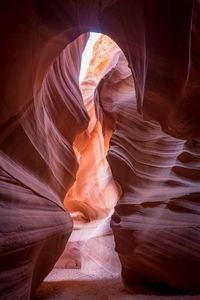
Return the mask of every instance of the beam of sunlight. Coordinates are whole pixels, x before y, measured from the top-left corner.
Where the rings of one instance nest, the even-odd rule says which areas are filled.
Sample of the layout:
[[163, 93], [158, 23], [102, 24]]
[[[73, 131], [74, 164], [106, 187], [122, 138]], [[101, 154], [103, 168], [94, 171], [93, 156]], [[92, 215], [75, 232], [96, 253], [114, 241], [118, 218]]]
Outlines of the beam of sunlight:
[[84, 79], [87, 69], [89, 65], [90, 60], [92, 59], [93, 47], [96, 41], [97, 41], [101, 34], [99, 33], [97, 33], [91, 32], [87, 43], [82, 55], [81, 68], [79, 78], [79, 82], [80, 82]]

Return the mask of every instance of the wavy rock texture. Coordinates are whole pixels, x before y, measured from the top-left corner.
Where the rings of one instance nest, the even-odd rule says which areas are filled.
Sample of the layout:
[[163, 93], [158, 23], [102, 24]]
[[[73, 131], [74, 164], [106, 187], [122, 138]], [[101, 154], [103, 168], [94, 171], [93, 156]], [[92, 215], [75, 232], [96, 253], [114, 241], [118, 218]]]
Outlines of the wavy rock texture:
[[112, 225], [116, 243], [116, 249], [119, 254], [122, 265], [122, 275], [128, 286], [138, 285], [157, 284], [157, 290], [163, 284], [182, 289], [198, 289], [199, 283], [199, 262], [198, 246], [199, 236], [198, 199], [200, 190], [199, 185], [200, 172], [199, 167], [199, 145], [190, 144], [189, 142], [172, 137], [163, 132], [159, 124], [154, 121], [145, 121], [137, 111], [133, 79], [125, 58], [122, 53], [117, 65], [103, 80], [99, 88], [99, 95], [96, 101], [97, 108], [99, 108], [99, 118], [106, 132], [107, 120], [113, 120], [115, 129], [110, 142], [110, 148], [108, 154], [108, 160], [112, 169], [114, 179], [119, 182], [122, 189], [122, 195], [117, 204], [112, 220]]
[[111, 172], [106, 156], [109, 146], [109, 140], [113, 130], [109, 130], [103, 135], [102, 127], [96, 116], [95, 106], [94, 102], [95, 88], [101, 79], [116, 63], [121, 52], [118, 46], [108, 37], [102, 35], [95, 44], [93, 52], [93, 58], [90, 64], [85, 77], [80, 86], [84, 103], [90, 119], [88, 127], [84, 132], [76, 137], [73, 145], [79, 165], [75, 182], [65, 197], [64, 204], [73, 217], [74, 223], [74, 229], [67, 246], [63, 254], [57, 263], [55, 267], [66, 268], [81, 268], [81, 272], [102, 276], [102, 274], [119, 274], [120, 271], [119, 260], [114, 250], [114, 241], [113, 234], [110, 227], [110, 219], [117, 201], [119, 199], [120, 189], [113, 180]]
[[65, 207], [72, 213], [79, 212], [79, 215], [75, 215], [75, 219], [79, 219], [80, 222], [87, 222], [101, 218], [107, 217], [113, 209], [118, 199], [118, 190], [114, 183], [106, 156], [109, 146], [109, 141], [110, 137], [108, 132], [107, 137], [103, 136], [102, 127], [96, 115], [94, 100], [95, 89], [101, 79], [116, 63], [121, 51], [117, 45], [108, 37], [102, 35], [94, 45], [93, 56], [84, 79], [80, 86], [84, 104], [90, 119], [87, 129], [82, 134], [77, 136], [73, 144], [77, 159], [79, 163], [79, 168], [76, 177], [76, 181], [65, 197]]
[[[74, 181], [78, 165], [72, 145], [77, 134], [81, 133], [88, 124], [88, 116], [83, 103], [78, 81], [81, 54], [87, 40], [87, 36], [82, 36], [75, 42], [67, 46], [55, 60], [44, 77], [40, 90], [35, 92], [34, 98], [29, 104], [22, 108], [21, 112], [7, 120], [1, 131], [1, 233], [0, 248], [1, 252], [0, 259], [1, 271], [0, 299], [27, 299], [33, 295], [37, 287], [52, 268], [64, 249], [67, 241], [72, 231], [72, 219], [63, 206], [62, 201], [67, 191]], [[67, 66], [70, 60], [70, 68]]]
[[74, 182], [78, 166], [73, 146], [78, 140], [77, 136], [85, 131], [89, 123], [88, 114], [83, 102], [78, 84], [80, 57], [86, 42], [86, 36], [71, 44], [74, 39], [84, 32], [95, 31], [105, 33], [116, 41], [125, 54], [134, 79], [134, 84], [129, 70], [125, 64], [123, 55], [118, 55], [117, 66], [106, 75], [100, 82], [95, 99], [99, 132], [101, 127], [106, 137], [105, 146], [113, 130], [108, 158], [114, 178], [121, 186], [122, 194], [112, 219], [112, 224], [116, 245], [122, 265], [122, 275], [127, 286], [134, 287], [136, 283], [151, 284], [156, 287], [165, 285], [184, 290], [196, 291], [200, 289], [199, 224], [199, 176], [200, 88], [200, 5], [198, 0], [168, 1], [151, 0], [65, 1], [56, 0], [50, 2], [46, 0], [14, 1], [1, 2], [1, 38], [3, 42], [0, 59], [1, 63], [0, 85], [1, 101], [0, 119], [1, 173], [1, 216], [0, 263], [1, 267], [0, 282], [0, 294], [2, 299], [29, 299], [45, 276], [52, 268], [63, 249], [72, 230], [72, 222], [62, 203], [65, 195]]

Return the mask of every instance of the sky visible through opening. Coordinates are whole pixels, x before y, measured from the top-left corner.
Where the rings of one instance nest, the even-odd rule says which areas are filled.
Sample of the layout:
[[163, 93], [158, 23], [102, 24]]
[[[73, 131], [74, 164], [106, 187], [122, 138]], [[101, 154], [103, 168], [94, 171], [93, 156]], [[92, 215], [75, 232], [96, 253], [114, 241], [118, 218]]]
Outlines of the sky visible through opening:
[[86, 45], [86, 46], [82, 55], [81, 68], [79, 78], [79, 82], [80, 82], [84, 79], [86, 71], [89, 65], [90, 59], [91, 61], [93, 51], [93, 47], [96, 41], [97, 41], [101, 34], [99, 33], [90, 32], [90, 36]]

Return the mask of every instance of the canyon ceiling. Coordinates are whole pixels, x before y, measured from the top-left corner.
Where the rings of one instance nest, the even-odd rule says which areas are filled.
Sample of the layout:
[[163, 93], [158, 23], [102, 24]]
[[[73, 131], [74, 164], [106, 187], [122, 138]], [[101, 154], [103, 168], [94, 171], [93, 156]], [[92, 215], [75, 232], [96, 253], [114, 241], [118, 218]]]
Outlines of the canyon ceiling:
[[[200, 286], [200, 94], [200, 0], [125, 0], [53, 0], [7, 0], [0, 2], [1, 25], [0, 86], [0, 195], [0, 299], [28, 299], [33, 297], [38, 287], [54, 266], [64, 249], [73, 229], [73, 216], [79, 210], [78, 221], [86, 222], [107, 217], [112, 211], [111, 226], [114, 236], [116, 252], [119, 256], [124, 284], [129, 288], [144, 284], [158, 288], [164, 286], [191, 292], [200, 292]], [[100, 32], [110, 37], [121, 49], [111, 43], [105, 60], [94, 72], [86, 74], [85, 80], [79, 87], [79, 76], [82, 54], [91, 31]]]

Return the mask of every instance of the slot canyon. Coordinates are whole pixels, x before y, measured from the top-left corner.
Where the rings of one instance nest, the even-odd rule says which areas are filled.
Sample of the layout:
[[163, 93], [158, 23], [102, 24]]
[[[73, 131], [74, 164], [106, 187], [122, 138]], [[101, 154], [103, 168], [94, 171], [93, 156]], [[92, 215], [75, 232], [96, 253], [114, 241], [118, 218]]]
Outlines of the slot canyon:
[[[200, 68], [200, 0], [1, 0], [0, 5], [1, 23], [0, 128], [0, 300], [51, 300], [79, 299], [138, 300], [200, 300]], [[98, 34], [93, 46], [91, 59], [84, 75], [80, 78], [81, 68], [86, 59], [83, 54], [94, 33]]]

